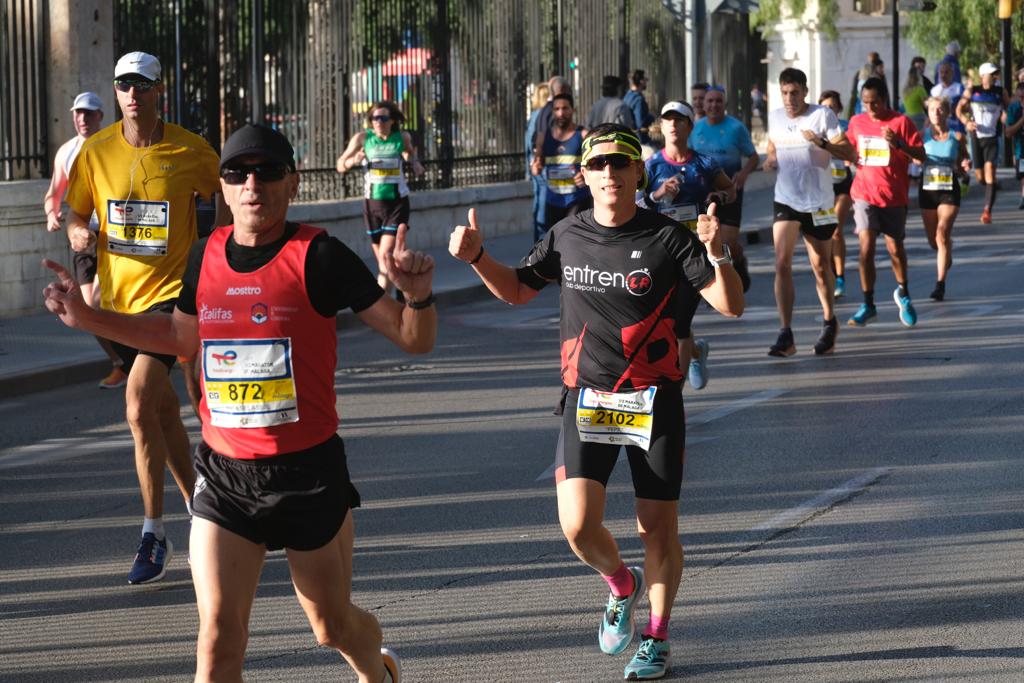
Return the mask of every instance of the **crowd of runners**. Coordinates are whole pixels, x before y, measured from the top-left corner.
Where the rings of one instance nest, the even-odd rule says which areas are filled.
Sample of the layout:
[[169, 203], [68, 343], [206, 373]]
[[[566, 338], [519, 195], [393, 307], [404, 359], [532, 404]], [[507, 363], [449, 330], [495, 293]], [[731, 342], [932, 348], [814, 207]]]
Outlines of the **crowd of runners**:
[[[353, 510], [361, 501], [349, 477], [335, 409], [336, 313], [350, 307], [366, 325], [408, 353], [429, 353], [437, 333], [432, 257], [406, 247], [411, 217], [407, 173], [424, 173], [398, 105], [378, 101], [336, 162], [339, 173], [360, 167], [365, 177], [364, 217], [378, 272], [373, 274], [349, 247], [319, 228], [287, 221], [299, 181], [292, 145], [278, 131], [249, 124], [230, 135], [219, 157], [206, 141], [159, 117], [163, 69], [155, 56], [133, 51], [114, 66], [113, 94], [124, 118], [102, 129], [102, 99], [94, 93], [79, 94], [72, 107], [78, 136], [62, 148], [45, 205], [48, 230], [65, 228], [76, 255], [74, 272], [47, 260], [58, 278], [45, 292], [46, 307], [68, 324], [98, 335], [115, 368], [103, 386], [126, 383], [126, 406], [143, 506], [143, 524], [127, 582], [140, 585], [162, 579], [175, 550], [163, 527], [165, 468], [171, 470], [192, 519], [189, 557], [200, 617], [196, 681], [241, 681], [251, 605], [266, 551], [285, 548], [298, 598], [320, 643], [338, 650], [364, 683], [400, 680], [400, 661], [383, 643], [378, 620], [352, 603]], [[708, 383], [709, 343], [694, 336], [693, 319], [702, 301], [721, 315], [741, 316], [752, 279], [741, 239], [744, 187], [755, 169], [777, 170], [773, 207], [774, 293], [781, 328], [767, 354], [784, 358], [795, 354], [793, 257], [800, 237], [806, 248], [823, 317], [813, 354], [834, 353], [840, 328], [835, 300], [853, 294], [846, 275], [845, 223], [852, 214], [863, 302], [847, 323], [863, 327], [877, 317], [875, 249], [883, 235], [897, 286], [892, 293], [897, 317], [906, 328], [917, 324], [904, 245], [911, 184], [915, 182], [922, 219], [937, 260], [933, 300], [943, 301], [952, 260], [952, 231], [971, 168], [986, 194], [981, 222], [991, 222], [1000, 136], [1009, 137], [1019, 160], [1024, 142], [1024, 86], [1017, 87], [1012, 105], [992, 63], [979, 66], [979, 83], [958, 84], [957, 50], [941, 63], [918, 120], [893, 109], [884, 73], [874, 62], [855, 82], [853, 116], [846, 122], [840, 92], [829, 89], [811, 104], [806, 74], [792, 67], [779, 73], [780, 106], [767, 113], [767, 150], [762, 160], [744, 123], [730, 115], [727, 90], [703, 83], [651, 114], [644, 93], [648, 76], [635, 70], [624, 98], [617, 78], [609, 77], [581, 125], [569, 81], [556, 76], [546, 84], [526, 136], [528, 169], [538, 193], [533, 215], [535, 242], [515, 268], [489, 255], [475, 210], [451, 233], [450, 254], [472, 268], [494, 296], [510, 304], [528, 304], [546, 285], [560, 286], [561, 430], [555, 448], [558, 521], [571, 550], [606, 581], [610, 593], [598, 627], [598, 648], [608, 655], [621, 654], [641, 635], [624, 673], [626, 680], [660, 679], [669, 667], [669, 621], [682, 574], [683, 555], [677, 524], [685, 445], [683, 386], [701, 389]], [[627, 567], [604, 521], [607, 482], [623, 446], [632, 471], [643, 566]], [[202, 423], [202, 440], [192, 456], [169, 373], [176, 360], [184, 364], [190, 398]], [[216, 228], [201, 236], [194, 213], [198, 197], [217, 202]], [[638, 629], [635, 611], [644, 595], [650, 604], [648, 623]]]

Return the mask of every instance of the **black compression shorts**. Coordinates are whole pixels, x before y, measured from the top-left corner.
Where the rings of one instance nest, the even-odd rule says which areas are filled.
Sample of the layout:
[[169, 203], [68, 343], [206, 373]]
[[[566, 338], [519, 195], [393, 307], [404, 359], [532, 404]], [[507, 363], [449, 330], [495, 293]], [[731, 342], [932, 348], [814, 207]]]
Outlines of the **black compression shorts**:
[[[114, 341], [110, 341], [112, 347], [123, 363], [122, 368], [124, 372], [129, 373], [138, 355], [149, 356], [155, 358], [165, 365], [169, 373], [176, 360], [176, 356], [156, 353], [138, 349]], [[153, 312], [172, 313], [175, 307], [176, 300], [169, 300], [152, 305], [146, 312]]]
[[350, 509], [360, 507], [360, 497], [349, 477], [343, 441], [335, 435], [322, 444], [303, 451], [252, 460], [242, 460], [215, 453], [204, 441], [197, 446], [194, 463], [197, 480], [191, 504], [194, 514], [255, 543], [264, 545], [270, 550], [285, 548], [307, 551], [322, 547], [336, 536]]
[[364, 199], [364, 220], [368, 236], [374, 244], [379, 244], [382, 236], [386, 234], [395, 235], [400, 224], [404, 223], [408, 226], [410, 215], [410, 205], [408, 196], [393, 200], [380, 200]]
[[[646, 451], [636, 446], [626, 446], [636, 498], [658, 500], [678, 500], [682, 483], [685, 436], [685, 422], [681, 384], [667, 384], [658, 388], [655, 400], [650, 448]], [[556, 483], [571, 478], [583, 478], [597, 481], [606, 486], [616, 463], [621, 445], [580, 441], [576, 421], [576, 410], [580, 389], [572, 389], [567, 392], [561, 433], [556, 451]]]
[[972, 152], [972, 160], [975, 168], [978, 169], [982, 168], [984, 163], [991, 163], [998, 166], [998, 139], [996, 136], [980, 138], [976, 136], [971, 136]]

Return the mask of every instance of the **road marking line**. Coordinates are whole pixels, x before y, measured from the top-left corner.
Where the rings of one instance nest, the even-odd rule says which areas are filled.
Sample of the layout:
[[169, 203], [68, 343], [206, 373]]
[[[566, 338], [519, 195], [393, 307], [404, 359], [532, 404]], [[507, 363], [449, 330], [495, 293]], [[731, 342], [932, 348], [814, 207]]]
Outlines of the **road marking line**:
[[[788, 392], [788, 389], [769, 389], [705, 412], [692, 418], [687, 418], [687, 427], [693, 427], [703, 425], [766, 401], [776, 398]], [[710, 436], [686, 436], [686, 445], [692, 445], [711, 440], [718, 437]], [[548, 468], [537, 477], [535, 481], [553, 478], [556, 469], [554, 461]]]
[[750, 533], [760, 535], [770, 531], [772, 536], [794, 529], [810, 519], [840, 503], [878, 482], [892, 472], [892, 467], [879, 467], [867, 471], [792, 508], [776, 515], [751, 529]]

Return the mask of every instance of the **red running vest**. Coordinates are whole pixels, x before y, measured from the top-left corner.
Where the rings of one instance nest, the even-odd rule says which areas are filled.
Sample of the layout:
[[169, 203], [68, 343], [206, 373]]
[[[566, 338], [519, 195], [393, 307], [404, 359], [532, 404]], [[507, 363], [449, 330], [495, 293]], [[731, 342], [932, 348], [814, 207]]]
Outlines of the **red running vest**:
[[239, 459], [255, 459], [304, 450], [328, 440], [338, 427], [334, 386], [337, 340], [335, 319], [318, 314], [308, 298], [305, 279], [305, 260], [311, 241], [324, 230], [302, 224], [271, 261], [252, 273], [236, 273], [227, 262], [226, 245], [234, 226], [216, 228], [207, 242], [198, 282], [197, 295], [203, 396], [200, 405], [203, 439], [217, 453]]

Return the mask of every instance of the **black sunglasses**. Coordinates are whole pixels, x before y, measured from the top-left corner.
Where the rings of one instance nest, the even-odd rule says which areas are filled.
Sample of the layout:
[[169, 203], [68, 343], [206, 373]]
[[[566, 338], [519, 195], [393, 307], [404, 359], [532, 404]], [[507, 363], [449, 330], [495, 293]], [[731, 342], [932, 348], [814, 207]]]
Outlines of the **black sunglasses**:
[[613, 154], [597, 155], [592, 157], [585, 163], [585, 167], [591, 171], [597, 171], [602, 170], [609, 165], [614, 169], [619, 170], [626, 168], [635, 161], [629, 156], [621, 153], [611, 153]]
[[284, 164], [268, 164], [266, 165], [253, 165], [222, 169], [220, 176], [228, 185], [242, 185], [247, 181], [249, 174], [254, 175], [258, 182], [273, 182], [281, 180], [290, 172], [290, 168]]
[[391, 117], [387, 115], [375, 115], [370, 117], [372, 121], [383, 122], [387, 122], [391, 120]]
[[115, 89], [121, 92], [128, 93], [133, 88], [135, 88], [137, 92], [142, 93], [147, 92], [158, 84], [158, 82], [139, 80], [129, 80], [115, 79], [114, 82]]

